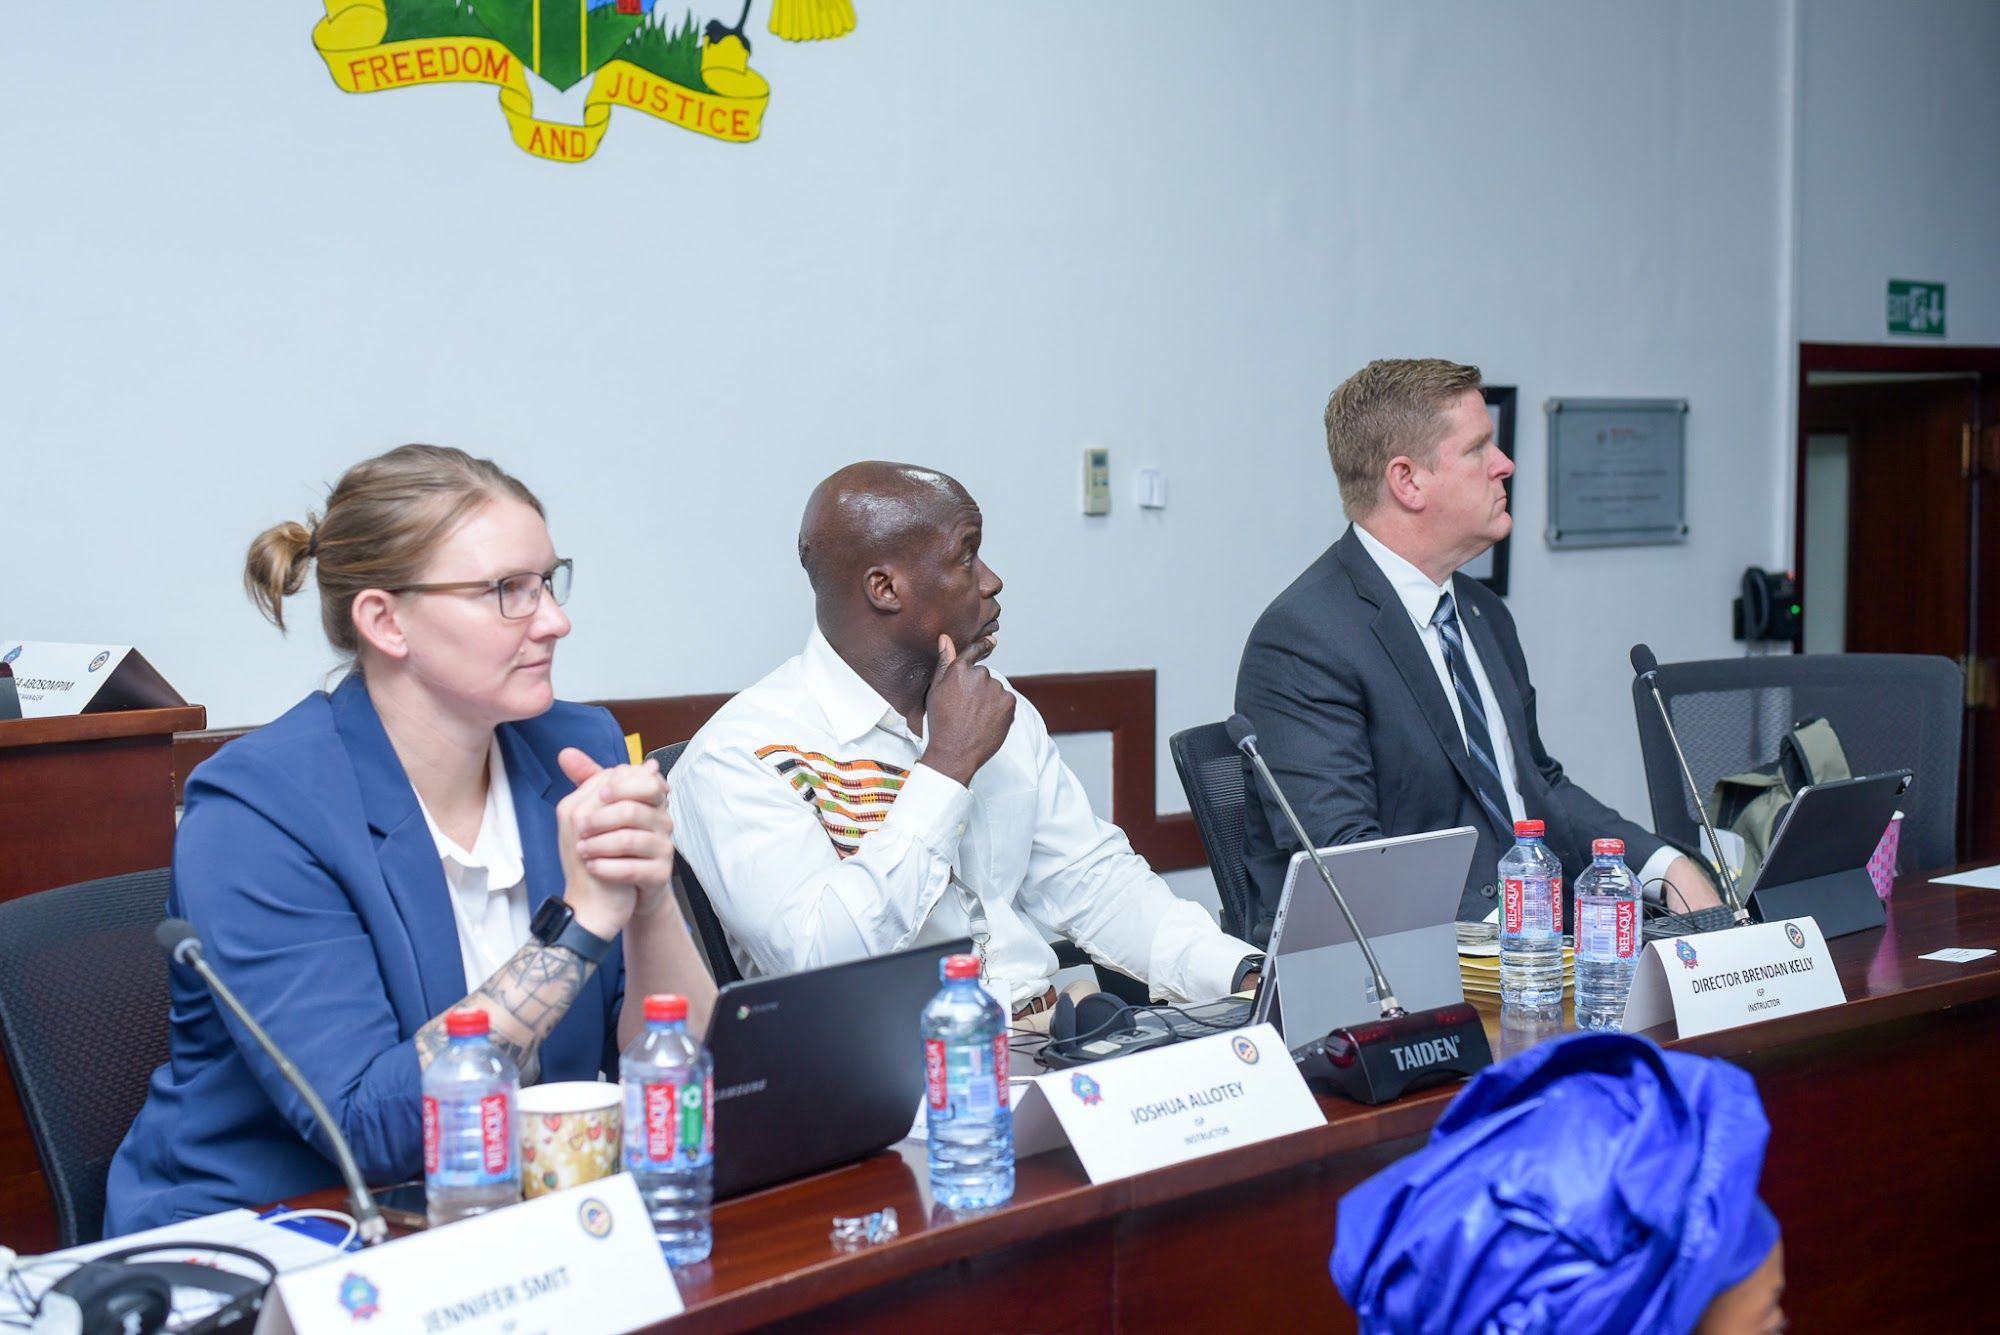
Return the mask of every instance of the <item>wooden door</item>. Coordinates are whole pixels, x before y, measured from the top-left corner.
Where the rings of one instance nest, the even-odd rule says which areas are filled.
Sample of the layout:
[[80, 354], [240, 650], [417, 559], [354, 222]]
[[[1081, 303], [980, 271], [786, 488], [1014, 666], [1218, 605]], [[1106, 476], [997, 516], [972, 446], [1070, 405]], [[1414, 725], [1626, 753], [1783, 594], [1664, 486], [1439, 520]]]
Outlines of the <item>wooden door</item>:
[[[1847, 482], [1845, 652], [1930, 653], [1965, 663], [1973, 646], [1976, 606], [1983, 584], [2000, 585], [2000, 579], [1981, 581], [1974, 550], [1980, 507], [1973, 446], [1979, 434], [1981, 380], [1976, 374], [1842, 377], [1843, 383], [1808, 385], [1802, 405], [1802, 428], [1812, 436], [1837, 435], [1846, 438]], [[2000, 770], [1979, 762], [1971, 712], [1964, 721], [1968, 743], [1962, 751], [1958, 819], [1961, 850], [1988, 843], [1999, 826], [1976, 794], [1979, 775], [2000, 775]]]
[[1981, 376], [1976, 416], [1966, 444], [1973, 493], [1970, 562], [1973, 584], [1966, 751], [1965, 856], [1985, 861], [2000, 861], [2000, 373]]

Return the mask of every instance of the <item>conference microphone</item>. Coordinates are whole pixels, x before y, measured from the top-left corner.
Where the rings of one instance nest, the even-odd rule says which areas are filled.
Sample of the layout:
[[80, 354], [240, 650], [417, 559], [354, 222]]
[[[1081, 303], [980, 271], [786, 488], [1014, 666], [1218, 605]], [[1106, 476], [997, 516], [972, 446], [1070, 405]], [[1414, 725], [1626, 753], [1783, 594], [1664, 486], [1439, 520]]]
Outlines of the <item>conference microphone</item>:
[[1648, 645], [1639, 642], [1630, 649], [1630, 660], [1637, 679], [1644, 682], [1650, 691], [1676, 757], [1687, 790], [1692, 797], [1703, 828], [1706, 832], [1723, 888], [1725, 898], [1732, 912], [1736, 926], [1750, 923], [1750, 916], [1740, 897], [1735, 879], [1683, 750], [1657, 682], [1658, 659]]
[[1484, 1027], [1475, 1009], [1465, 1002], [1410, 1014], [1398, 1002], [1371, 945], [1326, 865], [1258, 749], [1256, 736], [1247, 718], [1237, 713], [1224, 725], [1233, 744], [1250, 760], [1266, 791], [1271, 794], [1332, 897], [1362, 953], [1373, 979], [1381, 1011], [1381, 1020], [1336, 1028], [1310, 1045], [1311, 1051], [1298, 1061], [1303, 1073], [1355, 1101], [1376, 1105], [1397, 1098], [1418, 1082], [1440, 1077], [1468, 1077], [1493, 1062]]
[[386, 1225], [353, 1156], [351, 1147], [328, 1109], [300, 1071], [207, 963], [196, 929], [184, 919], [167, 919], [155, 930], [155, 939], [173, 961], [193, 969], [218, 999], [241, 1022], [301, 1096], [326, 1133], [350, 1193], [360, 1240], [369, 1247], [388, 1240]]

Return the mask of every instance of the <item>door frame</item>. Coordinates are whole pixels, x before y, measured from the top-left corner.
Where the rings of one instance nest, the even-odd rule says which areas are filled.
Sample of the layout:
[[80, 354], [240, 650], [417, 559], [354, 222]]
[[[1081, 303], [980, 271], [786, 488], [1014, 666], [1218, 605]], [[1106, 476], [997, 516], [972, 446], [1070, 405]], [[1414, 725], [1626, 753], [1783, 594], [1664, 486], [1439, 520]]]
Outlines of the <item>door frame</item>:
[[[2000, 382], [2000, 347], [1981, 345], [1841, 344], [1800, 342], [1794, 404], [1795, 427], [1793, 568], [1804, 603], [1806, 476], [1809, 428], [1805, 404], [1811, 373], [1823, 371], [1970, 374], [1980, 378], [1974, 392], [1976, 431], [1982, 435], [1995, 424], [1986, 418], [2000, 416], [2000, 392], [1988, 392]], [[1974, 844], [1979, 816], [1973, 788], [1979, 777], [1976, 758], [1980, 730], [1971, 710], [1967, 711], [1961, 743], [1959, 809], [1959, 853], [1962, 858]], [[1974, 653], [1982, 639], [1976, 598], [1967, 622]], [[1969, 538], [1978, 554], [1979, 522], [1975, 512]], [[1803, 620], [1793, 643], [1794, 652], [1803, 653]], [[1976, 439], [1973, 448], [1980, 449], [1984, 441]]]
[[[1800, 342], [1794, 404], [1795, 438], [1792, 572], [1804, 594], [1806, 479], [1809, 427], [1804, 405], [1811, 373], [1827, 371], [1879, 372], [1911, 374], [1970, 374], [2000, 378], [2000, 347], [1979, 345], [1942, 345], [1938, 346], [1816, 343]], [[1794, 653], [1803, 653], [1803, 622], [1791, 645]]]

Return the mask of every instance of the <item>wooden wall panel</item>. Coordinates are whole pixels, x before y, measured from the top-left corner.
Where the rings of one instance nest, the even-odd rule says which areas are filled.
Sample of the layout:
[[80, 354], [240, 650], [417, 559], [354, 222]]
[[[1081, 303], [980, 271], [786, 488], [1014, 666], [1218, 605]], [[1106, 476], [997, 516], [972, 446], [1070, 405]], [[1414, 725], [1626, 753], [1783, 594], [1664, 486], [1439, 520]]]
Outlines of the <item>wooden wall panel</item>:
[[[1124, 830], [1136, 850], [1161, 872], [1206, 866], [1206, 855], [1189, 812], [1160, 815], [1156, 809], [1156, 673], [1149, 669], [1082, 673], [1034, 674], [1009, 678], [1014, 687], [1038, 709], [1053, 734], [1109, 733], [1112, 740], [1112, 821]], [[690, 737], [731, 697], [726, 693], [600, 701], [628, 732], [638, 732], [648, 750]], [[175, 745], [175, 797], [191, 768], [249, 728], [227, 728], [178, 735]]]

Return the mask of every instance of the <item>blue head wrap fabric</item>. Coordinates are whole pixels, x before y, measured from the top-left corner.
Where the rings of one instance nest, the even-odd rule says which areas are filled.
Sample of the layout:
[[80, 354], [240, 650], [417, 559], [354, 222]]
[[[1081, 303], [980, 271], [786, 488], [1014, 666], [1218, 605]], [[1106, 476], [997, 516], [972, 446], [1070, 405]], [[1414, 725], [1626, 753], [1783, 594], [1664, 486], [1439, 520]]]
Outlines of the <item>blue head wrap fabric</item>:
[[1365, 1181], [1341, 1200], [1331, 1271], [1367, 1333], [1689, 1332], [1714, 1298], [1756, 1270], [1778, 1240], [1778, 1223], [1756, 1194], [1770, 1128], [1749, 1075], [1720, 1060], [1666, 1052], [1646, 1040], [1615, 1033], [1584, 1033], [1548, 1042], [1479, 1073], [1449, 1106], [1425, 1147]]

